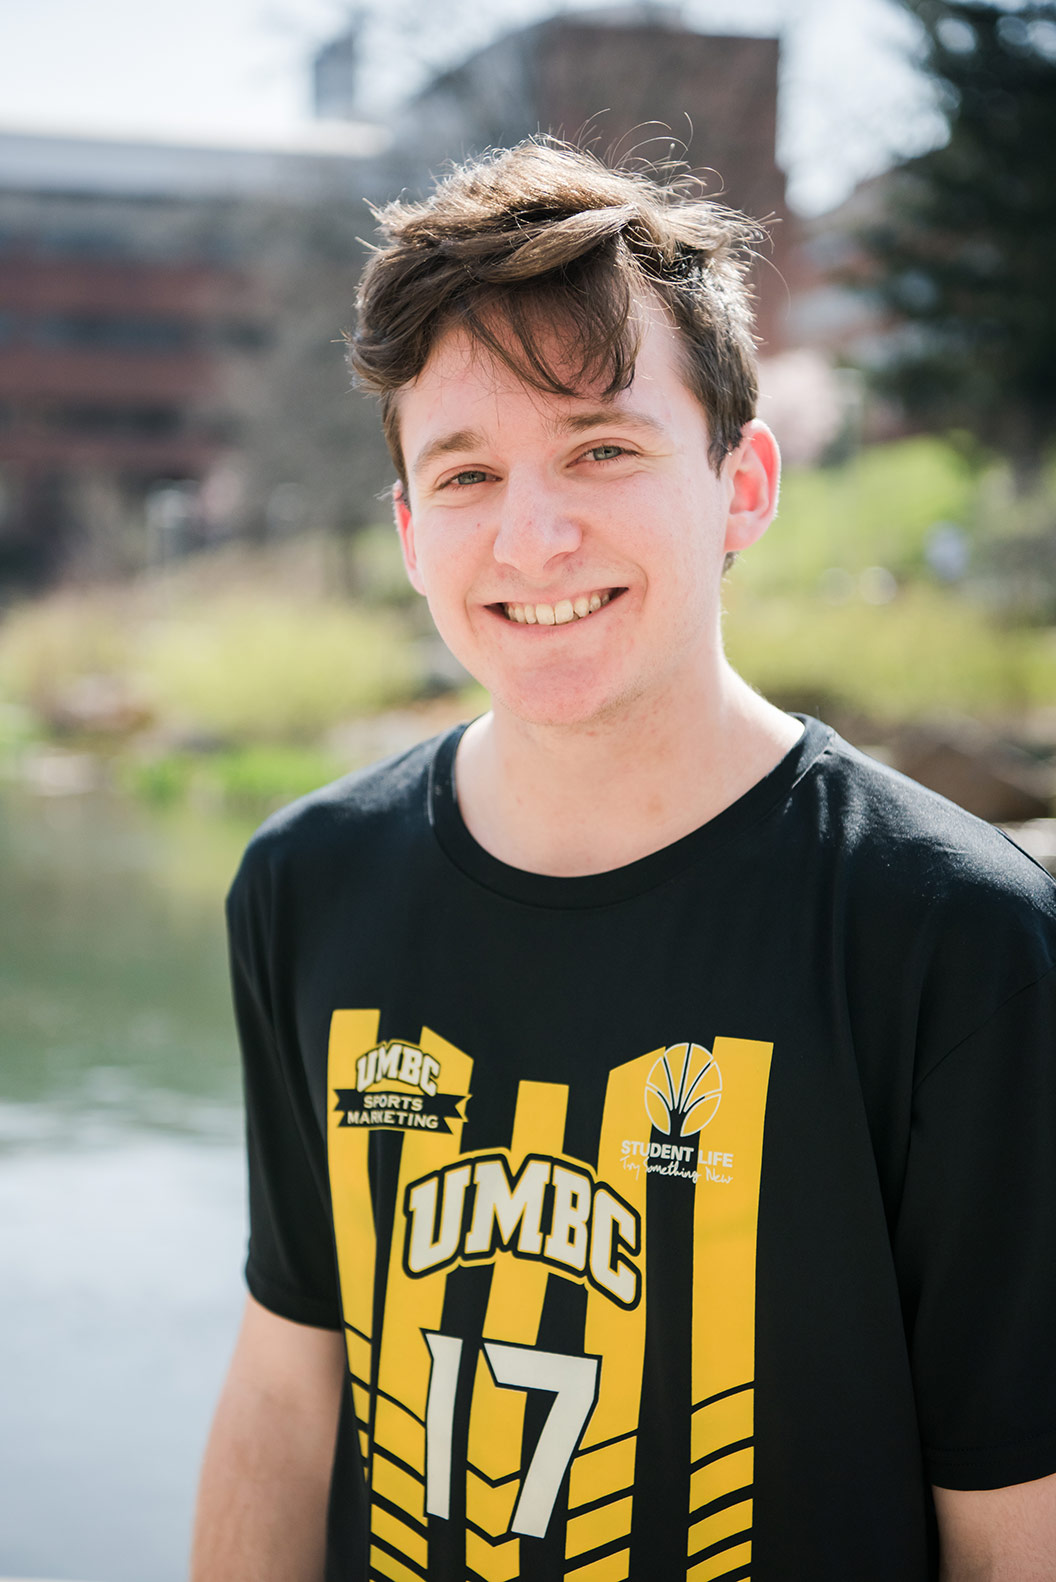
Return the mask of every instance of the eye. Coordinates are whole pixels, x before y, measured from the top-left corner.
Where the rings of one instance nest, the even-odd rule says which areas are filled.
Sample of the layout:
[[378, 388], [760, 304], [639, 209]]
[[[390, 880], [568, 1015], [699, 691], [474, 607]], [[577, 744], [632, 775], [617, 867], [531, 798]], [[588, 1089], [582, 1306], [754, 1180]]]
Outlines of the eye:
[[455, 487], [468, 487], [486, 481], [489, 475], [481, 469], [464, 469], [445, 481], [441, 486], [442, 488]]
[[591, 447], [586, 453], [587, 458], [602, 463], [615, 460], [621, 457], [632, 453], [623, 447], [615, 444], [602, 444]]

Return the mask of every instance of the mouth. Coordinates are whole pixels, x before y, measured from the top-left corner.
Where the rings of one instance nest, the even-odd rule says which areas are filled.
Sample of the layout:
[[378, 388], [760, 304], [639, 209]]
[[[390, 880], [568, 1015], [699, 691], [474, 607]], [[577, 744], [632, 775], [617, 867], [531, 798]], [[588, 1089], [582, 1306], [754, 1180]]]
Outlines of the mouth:
[[534, 603], [499, 603], [489, 607], [505, 619], [518, 624], [549, 626], [560, 626], [587, 619], [625, 592], [625, 588], [612, 588], [579, 595], [572, 599], [563, 599], [554, 604], [540, 602]]

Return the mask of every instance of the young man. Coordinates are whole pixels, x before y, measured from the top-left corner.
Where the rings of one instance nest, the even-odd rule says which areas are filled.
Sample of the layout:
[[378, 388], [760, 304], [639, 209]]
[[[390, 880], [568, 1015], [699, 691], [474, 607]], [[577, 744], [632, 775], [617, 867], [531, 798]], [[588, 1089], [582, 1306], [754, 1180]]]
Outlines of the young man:
[[452, 650], [492, 693], [492, 711], [469, 726], [329, 788], [271, 820], [253, 841], [230, 898], [234, 978], [246, 1067], [252, 1220], [246, 1320], [207, 1454], [196, 1543], [195, 1582], [307, 1582], [314, 1578], [753, 1582], [1039, 1582], [1056, 1577], [1056, 894], [1049, 877], [995, 832], [759, 698], [725, 663], [719, 631], [723, 565], [762, 534], [776, 511], [778, 449], [754, 414], [755, 382], [740, 221], [697, 196], [603, 168], [587, 155], [536, 141], [454, 173], [423, 205], [386, 210], [387, 242], [366, 270], [351, 361], [381, 403], [397, 470], [396, 515], [408, 572]]

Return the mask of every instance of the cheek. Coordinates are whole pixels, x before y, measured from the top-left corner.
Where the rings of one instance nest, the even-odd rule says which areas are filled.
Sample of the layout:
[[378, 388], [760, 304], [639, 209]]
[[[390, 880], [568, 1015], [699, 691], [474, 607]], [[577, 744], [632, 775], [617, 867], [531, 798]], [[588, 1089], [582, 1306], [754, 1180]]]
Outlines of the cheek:
[[472, 597], [479, 557], [473, 553], [471, 542], [464, 533], [452, 532], [428, 540], [418, 545], [418, 570], [421, 587], [435, 616], [460, 610]]
[[436, 582], [453, 584], [473, 577], [479, 569], [492, 561], [491, 549], [492, 533], [484, 522], [459, 519], [459, 514], [451, 513], [451, 520], [442, 522], [438, 531], [429, 533], [419, 545], [419, 564], [425, 573]]
[[654, 575], [686, 589], [710, 581], [713, 564], [722, 565], [724, 525], [715, 509], [704, 507], [686, 491], [673, 492], [659, 511], [654, 499], [647, 515], [644, 511], [635, 524], [633, 540], [647, 569], [652, 566]]

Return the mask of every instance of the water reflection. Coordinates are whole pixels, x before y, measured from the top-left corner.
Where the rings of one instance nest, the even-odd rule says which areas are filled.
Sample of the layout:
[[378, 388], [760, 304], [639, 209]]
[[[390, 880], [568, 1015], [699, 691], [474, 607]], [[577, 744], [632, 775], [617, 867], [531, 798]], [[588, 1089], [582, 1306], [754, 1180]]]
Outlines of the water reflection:
[[[180, 1102], [187, 1105], [186, 1125], [197, 1131], [201, 1105], [230, 1106], [237, 1098], [237, 1077], [232, 1056], [220, 904], [246, 831], [189, 817], [161, 819], [122, 799], [101, 797], [39, 799], [8, 793], [0, 804], [0, 992], [3, 1002], [0, 1099], [43, 1104], [64, 1116], [101, 1109], [135, 1122], [179, 1124]], [[156, 1109], [161, 1092], [170, 1096], [160, 1113]]]
[[244, 1209], [237, 1063], [227, 996], [221, 901], [247, 831], [194, 817], [160, 818], [115, 797], [37, 799], [5, 790], [0, 809], [0, 1256], [5, 1277], [0, 1319], [3, 1413], [0, 1422], [0, 1575], [44, 1576], [93, 1582], [175, 1582], [185, 1574], [188, 1523], [200, 1450], [240, 1309]]

